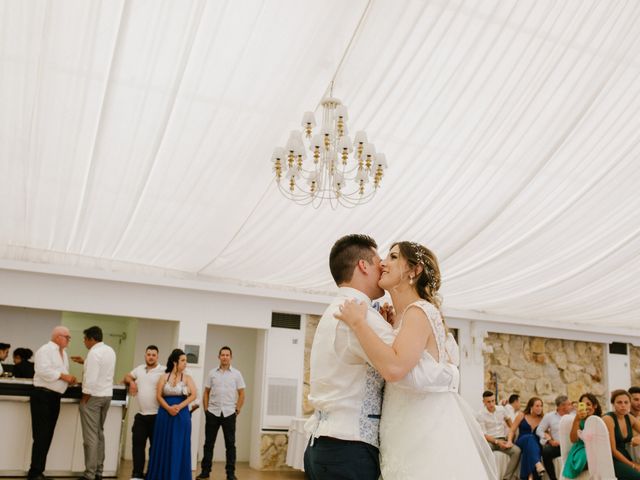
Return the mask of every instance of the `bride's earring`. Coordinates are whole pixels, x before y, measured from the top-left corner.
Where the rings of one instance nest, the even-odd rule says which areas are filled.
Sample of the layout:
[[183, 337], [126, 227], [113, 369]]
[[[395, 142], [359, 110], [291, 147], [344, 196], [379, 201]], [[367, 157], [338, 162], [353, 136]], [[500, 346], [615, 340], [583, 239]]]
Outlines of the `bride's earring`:
[[414, 279], [414, 278], [412, 275], [409, 280], [409, 284], [412, 285], [413, 285]]

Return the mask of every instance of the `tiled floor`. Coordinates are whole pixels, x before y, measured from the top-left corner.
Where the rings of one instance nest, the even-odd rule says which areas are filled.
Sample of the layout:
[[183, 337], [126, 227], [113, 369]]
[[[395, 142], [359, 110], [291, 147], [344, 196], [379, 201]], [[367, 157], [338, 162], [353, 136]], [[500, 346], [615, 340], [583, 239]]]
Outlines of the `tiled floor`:
[[[249, 467], [248, 463], [237, 463], [236, 475], [239, 480], [300, 480], [304, 479], [304, 473], [296, 470], [271, 472], [254, 470]], [[225, 480], [224, 463], [216, 462], [211, 476], [209, 480]], [[129, 480], [131, 471], [131, 461], [122, 461], [120, 465], [120, 473], [117, 480]], [[0, 477], [3, 480], [7, 480], [17, 478], [15, 477]], [[194, 478], [199, 472], [199, 470], [194, 473]]]

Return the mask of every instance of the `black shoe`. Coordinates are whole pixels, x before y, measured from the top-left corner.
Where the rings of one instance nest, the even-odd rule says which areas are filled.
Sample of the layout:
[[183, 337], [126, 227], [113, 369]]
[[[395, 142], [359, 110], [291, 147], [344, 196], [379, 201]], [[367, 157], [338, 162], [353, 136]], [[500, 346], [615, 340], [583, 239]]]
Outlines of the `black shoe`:
[[201, 472], [197, 477], [196, 475], [196, 480], [202, 480], [209, 479], [209, 473]]

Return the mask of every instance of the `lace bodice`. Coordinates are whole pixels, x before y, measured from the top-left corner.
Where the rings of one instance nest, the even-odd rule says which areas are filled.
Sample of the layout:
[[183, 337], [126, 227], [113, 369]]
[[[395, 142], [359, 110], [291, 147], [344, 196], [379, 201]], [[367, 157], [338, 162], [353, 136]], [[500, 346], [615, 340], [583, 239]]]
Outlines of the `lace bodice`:
[[182, 374], [180, 380], [176, 382], [176, 385], [174, 386], [169, 383], [168, 377], [166, 382], [163, 387], [163, 396], [185, 396], [189, 394], [187, 385], [184, 381]]
[[[457, 366], [459, 362], [458, 346], [451, 334], [447, 334], [441, 315], [438, 309], [427, 301], [420, 300], [411, 304], [408, 308], [414, 306], [423, 310], [432, 328], [438, 354], [437, 360], [425, 347], [418, 362], [404, 378], [394, 383], [396, 386], [414, 391], [431, 392], [458, 391], [459, 383], [459, 372]], [[402, 317], [397, 326], [397, 331], [402, 327]]]
[[[448, 345], [446, 329], [439, 310], [432, 304], [425, 300], [418, 300], [408, 306], [405, 310], [405, 313], [411, 307], [415, 306], [423, 310], [429, 321], [432, 329], [438, 353], [438, 358], [432, 358], [438, 363], [440, 363], [448, 361]], [[403, 319], [402, 316], [395, 330], [397, 334], [401, 327]]]

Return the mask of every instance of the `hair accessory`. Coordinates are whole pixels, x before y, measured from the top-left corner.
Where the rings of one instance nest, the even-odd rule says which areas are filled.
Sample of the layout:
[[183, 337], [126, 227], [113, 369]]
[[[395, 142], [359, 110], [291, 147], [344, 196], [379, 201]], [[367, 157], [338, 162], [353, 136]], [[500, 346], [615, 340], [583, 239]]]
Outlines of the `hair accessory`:
[[414, 253], [419, 264], [426, 266], [425, 259], [425, 255], [421, 247], [418, 243], [412, 242], [411, 243], [412, 248], [413, 246], [414, 252]]
[[431, 264], [427, 255], [424, 251], [421, 245], [415, 242], [409, 242], [412, 247], [418, 264], [422, 265], [429, 279], [428, 285], [434, 293], [437, 289], [436, 278], [435, 271]]

